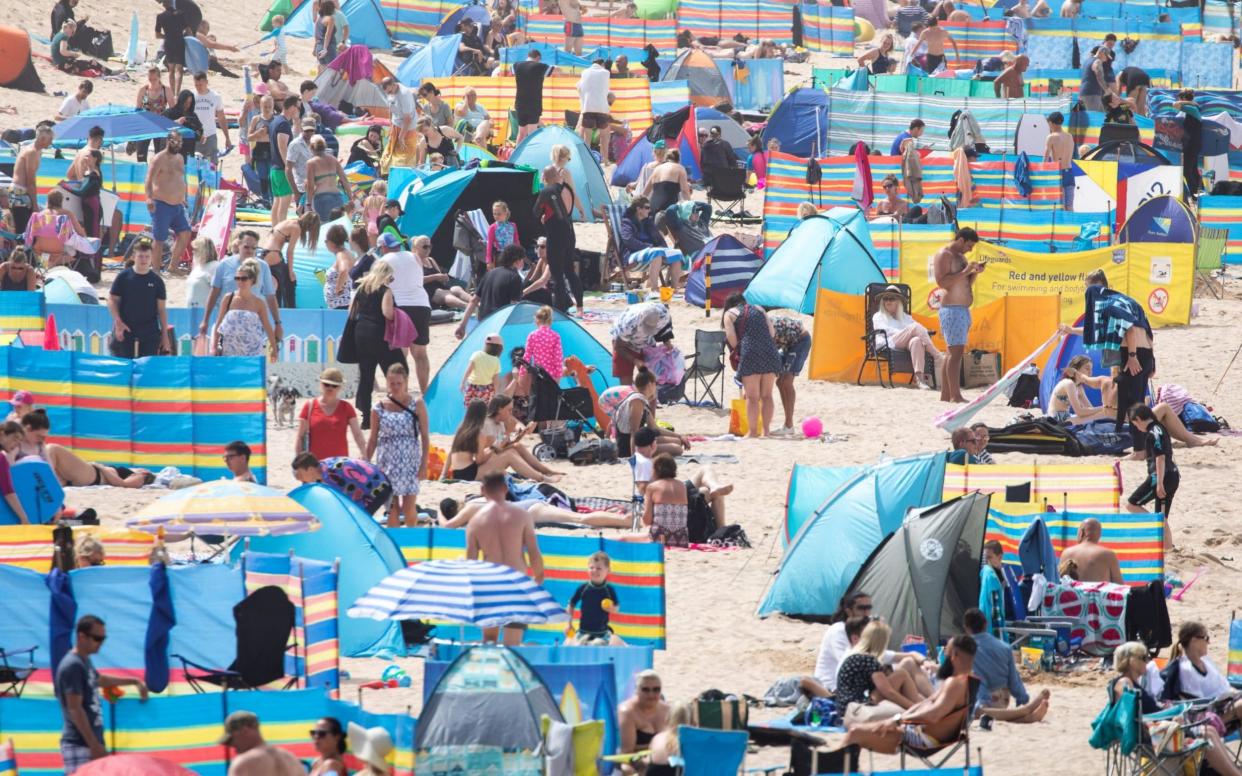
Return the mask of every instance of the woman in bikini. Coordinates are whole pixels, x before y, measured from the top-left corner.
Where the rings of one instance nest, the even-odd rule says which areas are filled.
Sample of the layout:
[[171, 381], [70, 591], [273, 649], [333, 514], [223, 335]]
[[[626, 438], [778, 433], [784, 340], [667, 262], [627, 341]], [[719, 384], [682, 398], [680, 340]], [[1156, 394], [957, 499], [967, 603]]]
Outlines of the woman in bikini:
[[[144, 110], [161, 116], [171, 105], [173, 98], [173, 94], [169, 86], [163, 83], [160, 67], [156, 64], [150, 64], [147, 70], [147, 82], [140, 87], [136, 97], [136, 107], [140, 110]], [[137, 158], [138, 162], [143, 163], [147, 161], [150, 140], [142, 140], [135, 144]]]
[[53, 469], [59, 482], [65, 487], [86, 487], [104, 485], [126, 488], [140, 488], [154, 481], [154, 475], [146, 469], [131, 469], [124, 467], [113, 467], [85, 461], [63, 446], [45, 442], [50, 433], [50, 420], [44, 411], [36, 410], [25, 415], [21, 422], [24, 437], [22, 449], [35, 448], [36, 453], [17, 453], [17, 459], [33, 455], [43, 458]]
[[1062, 378], [1054, 387], [1047, 414], [1059, 423], [1076, 425], [1087, 423], [1097, 419], [1105, 419], [1116, 413], [1108, 406], [1094, 407], [1088, 399], [1085, 392], [1086, 386], [1106, 393], [1111, 380], [1104, 376], [1092, 376], [1092, 361], [1086, 354], [1073, 357], [1062, 373]]
[[560, 474], [543, 474], [528, 463], [513, 448], [506, 448], [483, 432], [487, 418], [487, 404], [477, 400], [468, 406], [461, 424], [454, 437], [448, 459], [448, 467], [454, 479], [472, 481], [480, 480], [482, 476], [495, 472], [503, 472], [510, 469], [520, 476], [540, 482], [554, 483], [560, 480]]
[[430, 154], [437, 153], [442, 156], [446, 165], [454, 168], [459, 166], [459, 162], [455, 142], [463, 140], [462, 135], [450, 127], [435, 125], [430, 118], [423, 116], [416, 122], [416, 129], [422, 136], [417, 147], [416, 160], [416, 166], [421, 166], [426, 162]]
[[[632, 754], [649, 749], [658, 733], [668, 728], [671, 711], [669, 704], [662, 699], [662, 680], [654, 670], [648, 669], [637, 674], [635, 695], [618, 705], [618, 719], [621, 735], [619, 754]], [[628, 775], [641, 772], [630, 764], [622, 764], [622, 771]]]
[[305, 247], [313, 248], [318, 245], [318, 237], [321, 221], [317, 213], [312, 210], [308, 210], [299, 217], [287, 219], [274, 226], [267, 238], [267, 242], [260, 250], [260, 254], [269, 266], [273, 277], [277, 285], [276, 294], [279, 308], [296, 308], [296, 276], [293, 268], [296, 245], [300, 242]]
[[[352, 200], [352, 188], [342, 166], [336, 157], [327, 153], [326, 142], [322, 136], [316, 135], [310, 140], [309, 147], [314, 155], [308, 160], [306, 174], [308, 183], [310, 202], [321, 223], [326, 223], [331, 220], [333, 212]], [[342, 200], [342, 188], [345, 193]]]

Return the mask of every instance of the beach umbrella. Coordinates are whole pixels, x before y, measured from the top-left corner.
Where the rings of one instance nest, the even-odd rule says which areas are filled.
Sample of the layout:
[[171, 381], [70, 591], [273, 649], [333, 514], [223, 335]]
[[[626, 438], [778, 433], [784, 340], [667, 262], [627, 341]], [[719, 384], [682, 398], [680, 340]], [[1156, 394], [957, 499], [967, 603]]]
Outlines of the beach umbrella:
[[133, 753], [119, 753], [93, 761], [77, 769], [75, 773], [87, 776], [196, 776], [193, 772], [173, 762], [150, 755]]
[[320, 466], [323, 484], [348, 498], [369, 514], [373, 514], [381, 507], [388, 502], [392, 495], [392, 487], [386, 475], [374, 464], [367, 461], [345, 457], [331, 457], [320, 462]]
[[143, 508], [126, 522], [131, 529], [157, 534], [161, 528], [172, 538], [186, 535], [245, 536], [275, 536], [302, 533], [317, 529], [318, 521], [312, 513], [281, 491], [257, 484], [230, 480], [216, 480], [177, 491]]
[[[111, 146], [144, 140], [166, 138], [170, 130], [178, 128], [178, 124], [162, 115], [124, 105], [107, 104], [102, 106], [91, 108], [56, 124], [53, 128], [55, 147], [81, 148], [87, 144], [89, 133], [92, 128], [98, 126], [105, 131], [104, 146]], [[193, 137], [193, 131], [181, 127], [183, 137]]]
[[350, 617], [401, 620], [427, 619], [448, 621], [484, 627], [492, 627], [512, 623], [537, 624], [568, 621], [568, 615], [546, 590], [523, 573], [506, 566], [478, 560], [439, 560], [426, 562], [393, 573], [357, 600], [347, 613]]

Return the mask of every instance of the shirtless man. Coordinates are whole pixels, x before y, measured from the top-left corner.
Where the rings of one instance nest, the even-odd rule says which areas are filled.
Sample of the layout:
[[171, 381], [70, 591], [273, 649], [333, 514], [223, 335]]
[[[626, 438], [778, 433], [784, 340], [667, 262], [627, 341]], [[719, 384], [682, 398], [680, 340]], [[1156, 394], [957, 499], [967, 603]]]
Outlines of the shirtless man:
[[582, 21], [582, 8], [580, 0], [561, 0], [560, 4], [564, 20], [564, 35], [565, 41], [564, 48], [566, 52], [581, 56], [583, 43], [584, 31]]
[[36, 207], [37, 179], [43, 151], [51, 146], [54, 136], [51, 123], [42, 123], [37, 126], [35, 139], [32, 145], [22, 150], [16, 160], [12, 177], [12, 192], [10, 196], [10, 202], [14, 220], [15, 233], [24, 234], [27, 224]]
[[262, 736], [258, 717], [252, 711], [235, 711], [227, 717], [225, 724], [225, 734], [218, 740], [221, 745], [233, 747], [239, 755], [231, 764], [227, 776], [305, 776], [305, 769], [293, 754], [267, 744]]
[[[503, 473], [493, 473], [483, 477], [480, 490], [488, 503], [471, 519], [466, 528], [467, 560], [479, 559], [508, 566], [523, 573], [530, 569], [536, 582], [541, 584], [545, 576], [542, 556], [538, 546], [532, 517], [524, 510], [506, 501], [508, 490]], [[504, 626], [504, 645], [516, 646], [521, 644], [525, 626], [519, 624]], [[483, 632], [484, 641], [495, 643], [499, 628], [485, 628]]]
[[1045, 161], [1055, 161], [1061, 171], [1061, 185], [1063, 193], [1063, 205], [1066, 211], [1072, 211], [1074, 188], [1072, 161], [1074, 153], [1074, 142], [1072, 137], [1063, 131], [1064, 115], [1058, 111], [1048, 115], [1049, 134], [1046, 139], [1044, 153]]
[[944, 291], [939, 307], [939, 316], [942, 332], [948, 347], [948, 357], [944, 359], [941, 376], [941, 401], [962, 403], [966, 401], [960, 391], [960, 371], [971, 324], [970, 308], [973, 303], [973, 284], [975, 277], [983, 271], [984, 265], [978, 262], [968, 262], [966, 256], [980, 240], [974, 229], [964, 226], [956, 231], [954, 240], [939, 251], [933, 259], [936, 284]]
[[88, 143], [76, 153], [73, 161], [67, 171], [65, 176], [66, 180], [83, 180], [89, 163], [90, 154], [91, 150], [102, 150], [105, 132], [101, 127], [95, 126], [88, 131]]
[[947, 658], [939, 669], [940, 683], [931, 697], [912, 706], [892, 719], [878, 722], [856, 723], [849, 728], [842, 746], [857, 744], [869, 750], [887, 754], [894, 754], [902, 742], [920, 749], [931, 748], [955, 741], [961, 730], [964, 716], [970, 712], [974, 699], [969, 696], [971, 674], [977, 647], [973, 637], [967, 635], [951, 639], [945, 650]]
[[270, 95], [277, 104], [281, 103], [286, 98], [292, 95], [288, 87], [280, 80], [283, 73], [283, 64], [278, 60], [273, 60], [269, 63], [268, 72], [268, 79], [264, 82], [267, 84]]
[[1117, 554], [1114, 551], [1099, 544], [1102, 531], [1101, 523], [1096, 518], [1087, 518], [1081, 522], [1078, 531], [1078, 544], [1065, 549], [1061, 555], [1061, 564], [1072, 561], [1077, 568], [1077, 580], [1085, 582], [1109, 582], [1117, 584], [1124, 584]]
[[[662, 680], [655, 671], [649, 669], [641, 672], [635, 677], [635, 695], [618, 705], [618, 721], [621, 732], [619, 754], [630, 754], [648, 749], [652, 739], [667, 726], [671, 708], [662, 698]], [[622, 773], [633, 774], [638, 772], [630, 764], [622, 764]]]
[[182, 137], [178, 129], [169, 132], [165, 148], [153, 157], [149, 165], [144, 186], [148, 209], [152, 216], [152, 234], [155, 241], [162, 244], [166, 241], [171, 230], [176, 238], [171, 256], [174, 261], [183, 255], [192, 235], [186, 211], [187, 194], [184, 160], [180, 152]]
[[953, 46], [956, 59], [961, 60], [960, 51], [956, 42], [950, 34], [939, 27], [939, 21], [933, 16], [927, 21], [927, 26], [920, 35], [915, 44], [915, 51], [921, 44], [926, 44], [927, 52], [925, 56], [927, 73], [934, 73], [945, 61], [945, 47], [946, 41]]
[[1001, 72], [994, 81], [994, 95], [999, 98], [1020, 99], [1025, 96], [1024, 82], [1022, 76], [1029, 66], [1029, 58], [1025, 55], [1018, 55], [1013, 62]]

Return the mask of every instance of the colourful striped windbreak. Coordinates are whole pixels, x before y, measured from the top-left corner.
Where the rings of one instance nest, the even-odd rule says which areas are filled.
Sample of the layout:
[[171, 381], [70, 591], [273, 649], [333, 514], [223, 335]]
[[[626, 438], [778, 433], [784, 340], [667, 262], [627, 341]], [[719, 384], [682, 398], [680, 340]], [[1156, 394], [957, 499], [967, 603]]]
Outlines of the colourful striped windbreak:
[[1018, 546], [1034, 518], [1038, 516], [1044, 520], [1054, 549], [1058, 555], [1065, 549], [1077, 543], [1077, 533], [1081, 522], [1091, 517], [1099, 520], [1102, 526], [1101, 545], [1117, 553], [1125, 582], [1138, 587], [1152, 581], [1162, 581], [1164, 573], [1163, 531], [1165, 525], [1163, 516], [1146, 513], [1104, 513], [1066, 512], [1020, 515], [1011, 515], [995, 510], [990, 510], [985, 539], [999, 541], [1004, 549], [1004, 559], [1007, 564], [1019, 565]]
[[[52, 536], [55, 525], [11, 525], [0, 527], [0, 564], [16, 566], [42, 573], [50, 572], [53, 556]], [[112, 529], [96, 526], [75, 526], [74, 531], [75, 538], [83, 533], [91, 534], [103, 545], [107, 564], [113, 566], [144, 566], [149, 564], [149, 557], [155, 541], [153, 536], [133, 531]]]
[[379, 0], [382, 17], [390, 35], [394, 40], [418, 43], [426, 43], [433, 37], [445, 18], [463, 4], [454, 0]]
[[1065, 511], [1071, 510], [1092, 513], [1115, 513], [1119, 506], [1121, 490], [1121, 475], [1116, 464], [1032, 464], [960, 465], [946, 464], [943, 495], [946, 500], [975, 491], [992, 494], [994, 507], [1009, 515], [1025, 515], [1041, 512], [1050, 507]]
[[677, 30], [690, 29], [696, 36], [706, 36], [728, 39], [740, 32], [751, 39], [769, 39], [782, 43], [792, 42], [793, 5], [777, 0], [679, 0], [676, 12]]
[[9, 291], [0, 296], [0, 335], [5, 335], [5, 341], [9, 341], [10, 336], [23, 332], [42, 332], [44, 328], [44, 297], [42, 292], [29, 292]]
[[[618, 593], [619, 605], [610, 617], [611, 628], [627, 643], [665, 649], [666, 625], [664, 550], [662, 544], [630, 543], [594, 537], [541, 535], [537, 536], [545, 565], [544, 586], [557, 602], [566, 607], [576, 588], [587, 581], [586, 566], [590, 554], [602, 550], [611, 557], [610, 581]], [[386, 531], [401, 549], [408, 564], [415, 565], [424, 561], [462, 558], [465, 554], [465, 531], [458, 529], [429, 528], [399, 528]], [[527, 641], [534, 643], [554, 643], [564, 639], [564, 624], [530, 626]], [[457, 624], [444, 624], [440, 629], [445, 637], [458, 632]], [[466, 627], [467, 638], [478, 632]]]
[[[407, 715], [372, 714], [351, 703], [335, 700], [321, 689], [282, 692], [244, 691], [165, 698], [153, 697], [143, 704], [130, 692], [115, 703], [103, 703], [105, 744], [113, 752], [142, 752], [173, 762], [204, 776], [226, 776], [228, 758], [237, 756], [218, 743], [226, 716], [233, 711], [248, 710], [258, 715], [266, 743], [279, 747], [308, 762], [316, 756], [308, 731], [320, 717], [333, 716], [345, 726], [350, 720], [366, 727], [384, 727], [392, 737], [396, 750], [388, 757], [394, 776], [410, 776], [413, 772], [413, 744], [416, 719]], [[4, 697], [0, 699], [0, 737], [12, 739], [21, 776], [58, 776], [64, 772], [58, 744], [64, 720], [56, 699]], [[352, 754], [346, 754], [346, 765], [352, 770], [362, 766]]]
[[[673, 19], [631, 19], [612, 17], [588, 17], [583, 18], [583, 46], [587, 49], [595, 47], [641, 49], [650, 44], [662, 51], [672, 51], [675, 47], [677, 21]], [[535, 41], [559, 45], [564, 43], [564, 18], [559, 15], [531, 14], [524, 19], [528, 36]]]
[[1028, 209], [1024, 207], [976, 207], [958, 209], [957, 225], [973, 227], [984, 240], [1026, 250], [1054, 252], [1081, 249], [1073, 247], [1084, 226], [1098, 226], [1099, 234], [1091, 242], [1091, 247], [1101, 247], [1108, 244], [1111, 228], [1103, 214], [1068, 212], [1059, 207], [1044, 209]]
[[974, 68], [977, 62], [994, 57], [999, 57], [1005, 52], [1018, 53], [1018, 42], [1007, 30], [1008, 24], [1004, 21], [973, 21], [971, 22], [944, 22], [939, 25], [950, 34], [957, 45], [956, 50], [952, 45], [946, 46], [946, 54], [952, 51], [957, 51], [957, 59], [950, 61], [947, 66], [953, 69]]
[[293, 637], [297, 646], [286, 653], [286, 676], [301, 676], [298, 687], [327, 689], [335, 695], [339, 690], [338, 586], [338, 569], [336, 563], [327, 563], [279, 554], [248, 552], [241, 557], [246, 595], [264, 586], [276, 586], [285, 591], [295, 608], [295, 626]]
[[1204, 195], [1199, 198], [1199, 216], [1201, 225], [1205, 227], [1228, 230], [1227, 248], [1223, 258], [1226, 263], [1242, 263], [1242, 196]]
[[834, 56], [850, 56], [854, 53], [855, 39], [854, 12], [852, 8], [813, 4], [804, 4], [799, 6], [803, 28], [803, 45], [809, 50], [822, 52]]
[[5, 347], [0, 348], [0, 398], [7, 398], [23, 388], [33, 392], [41, 407], [46, 407], [51, 421], [51, 441], [65, 445], [87, 461], [159, 470], [169, 465], [206, 481], [230, 476], [222, 458], [224, 445], [240, 438], [252, 448], [251, 469], [262, 483], [266, 479], [265, 364], [262, 358], [160, 357], [131, 360], [69, 352], [47, 352], [37, 348]]
[[0, 776], [18, 776], [16, 757], [12, 740], [7, 740], [2, 744], [0, 744]]
[[1236, 688], [1242, 687], [1242, 620], [1235, 619], [1230, 621], [1228, 643], [1228, 660], [1227, 673], [1229, 683]]
[[[511, 76], [500, 78], [472, 77], [455, 77], [436, 82], [445, 101], [454, 104], [461, 100], [467, 88], [474, 88], [480, 101], [498, 123], [498, 131], [503, 135], [508, 132], [508, 112], [513, 106], [516, 93], [516, 80]], [[613, 79], [609, 88], [615, 98], [610, 115], [617, 120], [627, 122], [635, 136], [648, 128], [652, 122], [651, 98], [647, 79], [641, 78], [629, 79]], [[543, 116], [545, 122], [563, 123], [565, 111], [578, 112], [580, 104], [577, 89], [578, 78], [551, 76], [545, 80], [543, 90]]]

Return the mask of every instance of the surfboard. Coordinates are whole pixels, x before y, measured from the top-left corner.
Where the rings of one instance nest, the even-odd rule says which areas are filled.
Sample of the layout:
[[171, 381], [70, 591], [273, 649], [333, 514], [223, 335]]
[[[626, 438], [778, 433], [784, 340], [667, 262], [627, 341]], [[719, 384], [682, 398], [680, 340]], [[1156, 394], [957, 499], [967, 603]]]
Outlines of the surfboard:
[[[46, 524], [51, 522], [64, 504], [64, 491], [49, 464], [38, 458], [26, 458], [9, 467], [14, 487], [23, 508], [32, 524]], [[20, 522], [6, 501], [0, 498], [0, 525], [14, 525]]]
[[1045, 116], [1038, 114], [1023, 114], [1019, 119], [1015, 133], [1015, 153], [1025, 152], [1030, 156], [1043, 156], [1045, 141], [1049, 132], [1048, 122]]

